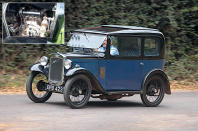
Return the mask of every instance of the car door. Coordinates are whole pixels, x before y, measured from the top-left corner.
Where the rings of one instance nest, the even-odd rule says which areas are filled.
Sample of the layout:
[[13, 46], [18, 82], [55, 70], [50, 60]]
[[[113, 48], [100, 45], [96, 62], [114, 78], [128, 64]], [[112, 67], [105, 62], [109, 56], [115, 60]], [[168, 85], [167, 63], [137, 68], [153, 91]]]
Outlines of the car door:
[[[142, 52], [141, 48], [142, 46], [142, 42], [141, 37], [125, 36], [111, 36], [110, 56], [100, 64], [100, 68], [100, 72], [105, 70], [105, 82], [105, 90], [108, 91], [138, 91], [141, 89], [142, 75], [142, 70], [143, 66], [142, 59]], [[116, 55], [115, 52], [119, 52]]]
[[165, 63], [164, 56], [164, 47], [165, 49], [163, 39], [160, 37], [153, 37], [155, 36], [151, 37], [147, 36], [148, 37], [144, 37], [143, 40], [144, 47], [143, 52], [143, 64], [144, 62], [143, 75], [145, 76], [150, 72], [153, 70], [154, 70], [158, 69], [163, 70], [164, 64]]

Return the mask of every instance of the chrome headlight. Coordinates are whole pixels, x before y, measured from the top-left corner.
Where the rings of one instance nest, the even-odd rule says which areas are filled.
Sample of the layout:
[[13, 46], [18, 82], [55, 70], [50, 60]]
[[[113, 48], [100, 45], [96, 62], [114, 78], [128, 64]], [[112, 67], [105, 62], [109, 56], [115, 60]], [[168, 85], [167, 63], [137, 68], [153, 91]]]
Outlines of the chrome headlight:
[[48, 61], [48, 58], [46, 56], [42, 56], [39, 61], [43, 67], [44, 66], [47, 65]]
[[64, 67], [67, 69], [71, 68], [72, 64], [72, 61], [68, 59], [66, 59], [64, 63]]

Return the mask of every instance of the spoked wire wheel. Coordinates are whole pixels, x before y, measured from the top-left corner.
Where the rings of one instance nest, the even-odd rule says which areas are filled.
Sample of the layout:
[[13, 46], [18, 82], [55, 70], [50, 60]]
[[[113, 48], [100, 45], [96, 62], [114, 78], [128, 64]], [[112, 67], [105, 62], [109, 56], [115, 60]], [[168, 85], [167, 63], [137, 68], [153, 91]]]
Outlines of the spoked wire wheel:
[[34, 78], [32, 84], [32, 91], [33, 93], [37, 98], [41, 98], [47, 95], [48, 92], [44, 91], [41, 90], [42, 87], [41, 86], [43, 85], [39, 84], [41, 81], [47, 83], [48, 82], [46, 76], [40, 73], [38, 73]]
[[70, 94], [70, 99], [73, 103], [78, 104], [79, 104], [83, 103], [86, 99], [86, 98], [88, 95], [88, 84], [86, 83], [87, 82], [81, 79], [79, 79], [75, 81], [70, 89], [70, 93], [69, 96]]
[[28, 95], [29, 98], [33, 101], [37, 103], [41, 103], [47, 101], [50, 97], [52, 93], [47, 91], [43, 91], [42, 89], [44, 85], [40, 84], [44, 82], [48, 83], [47, 82], [47, 77], [43, 74], [39, 72], [31, 72], [31, 73], [26, 83], [26, 91]]
[[86, 105], [89, 100], [91, 93], [91, 84], [89, 79], [84, 75], [77, 75], [67, 80], [64, 90], [64, 97], [66, 104], [70, 106], [72, 108], [80, 108]]
[[154, 76], [150, 78], [146, 81], [144, 88], [143, 94], [141, 94], [141, 98], [143, 102], [146, 106], [156, 106], [160, 104], [163, 99], [164, 95], [164, 89], [165, 83], [161, 77], [159, 76]]

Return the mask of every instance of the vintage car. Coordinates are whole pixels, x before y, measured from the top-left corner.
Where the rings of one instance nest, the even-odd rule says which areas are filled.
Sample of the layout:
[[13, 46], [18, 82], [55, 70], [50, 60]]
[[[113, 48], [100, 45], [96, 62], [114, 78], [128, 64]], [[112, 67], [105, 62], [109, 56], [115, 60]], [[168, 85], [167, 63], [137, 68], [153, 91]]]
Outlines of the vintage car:
[[164, 94], [171, 94], [170, 86], [168, 78], [163, 70], [165, 61], [164, 57], [165, 53], [165, 42], [163, 34], [156, 29], [132, 26], [106, 25], [101, 26], [76, 30], [72, 32], [72, 36], [67, 45], [73, 47], [73, 52], [64, 54], [59, 52], [52, 55], [49, 59], [45, 56], [41, 57], [38, 63], [37, 63], [29, 69], [32, 71], [27, 81], [26, 86], [27, 94], [32, 101], [39, 103], [47, 101], [50, 97], [52, 93], [60, 93], [64, 95], [65, 103], [72, 108], [80, 108], [86, 105], [90, 97], [104, 99], [111, 101], [116, 101], [116, 100], [126, 96], [132, 96], [135, 94], [140, 94], [143, 105], [151, 107], [158, 106], [164, 98]]

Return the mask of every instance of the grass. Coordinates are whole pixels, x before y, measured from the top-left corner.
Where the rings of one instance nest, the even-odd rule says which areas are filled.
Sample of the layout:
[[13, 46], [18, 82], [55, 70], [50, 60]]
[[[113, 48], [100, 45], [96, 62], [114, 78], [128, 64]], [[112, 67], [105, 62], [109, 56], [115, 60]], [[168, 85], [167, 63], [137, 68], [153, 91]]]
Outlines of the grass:
[[27, 79], [27, 76], [24, 74], [15, 74], [12, 73], [8, 74], [0, 74], [0, 90], [4, 88], [24, 88], [25, 83]]

